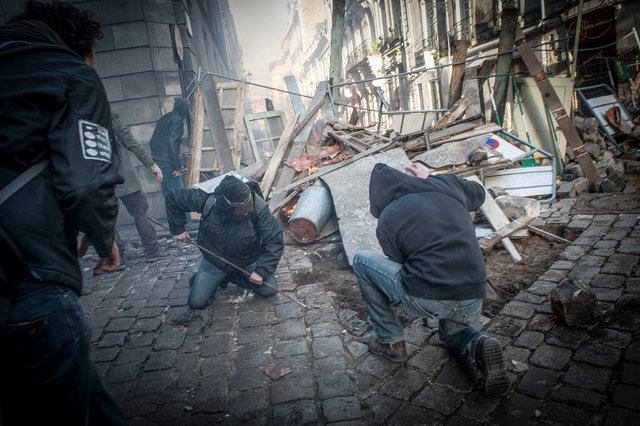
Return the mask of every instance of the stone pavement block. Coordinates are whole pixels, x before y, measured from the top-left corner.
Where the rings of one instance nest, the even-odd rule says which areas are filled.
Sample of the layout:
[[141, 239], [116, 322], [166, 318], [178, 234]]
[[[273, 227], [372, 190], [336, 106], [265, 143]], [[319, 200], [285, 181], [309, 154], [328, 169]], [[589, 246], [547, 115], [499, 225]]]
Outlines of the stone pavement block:
[[503, 335], [509, 337], [517, 337], [524, 329], [527, 323], [525, 320], [518, 319], [500, 314], [496, 315], [488, 328], [487, 327], [487, 332], [491, 334], [498, 334]]
[[148, 356], [151, 351], [151, 347], [149, 346], [142, 347], [136, 348], [131, 348], [127, 345], [121, 350], [117, 359], [112, 364], [117, 365], [135, 363], [144, 363]]
[[399, 399], [407, 400], [417, 391], [423, 386], [426, 380], [426, 376], [422, 373], [411, 369], [403, 368], [394, 372], [388, 380], [379, 388], [378, 393]]
[[268, 312], [249, 312], [239, 315], [239, 326], [243, 328], [268, 325]]
[[590, 342], [599, 343], [610, 346], [620, 349], [625, 349], [631, 343], [632, 337], [630, 334], [625, 332], [616, 330], [610, 328], [598, 327], [591, 335]]
[[226, 334], [230, 333], [233, 329], [234, 325], [234, 318], [211, 318], [211, 320], [203, 320], [206, 326], [204, 333], [205, 338], [214, 334]]
[[[274, 340], [289, 340], [306, 335], [306, 329], [305, 325], [301, 319], [290, 319], [281, 323], [272, 325], [272, 330]], [[265, 333], [263, 336], [267, 334]]]
[[543, 332], [546, 332], [552, 329], [555, 325], [556, 321], [553, 315], [537, 314], [539, 315], [534, 316], [532, 320], [530, 320], [527, 329], [532, 330]]
[[518, 384], [516, 389], [520, 392], [537, 398], [541, 398], [545, 397], [558, 381], [562, 374], [559, 372], [547, 369], [531, 367], [524, 375]]
[[226, 353], [215, 356], [202, 359], [200, 367], [200, 374], [204, 377], [209, 377], [215, 375], [226, 375], [227, 372], [231, 370], [231, 359], [229, 354]]
[[112, 366], [106, 374], [105, 373], [104, 379], [107, 384], [116, 383], [120, 383], [133, 381], [137, 376], [141, 368], [141, 364], [136, 363], [132, 364], [117, 365]]
[[549, 267], [549, 269], [550, 269], [571, 270], [575, 265], [575, 261], [563, 260], [558, 260]]
[[347, 375], [342, 373], [337, 373], [335, 374], [321, 375], [316, 378], [318, 393], [318, 398], [325, 399], [342, 396], [350, 396], [354, 393], [351, 385], [351, 381]]
[[104, 333], [97, 347], [104, 348], [118, 346], [123, 346], [128, 333], [126, 332], [116, 332], [112, 333]]
[[555, 390], [552, 396], [552, 399], [557, 401], [566, 403], [591, 411], [598, 411], [607, 398], [603, 395], [594, 391], [577, 387], [572, 387], [562, 386]]
[[632, 363], [624, 363], [622, 370], [620, 374], [620, 381], [624, 383], [633, 384], [640, 384], [640, 365]]
[[309, 400], [304, 400], [286, 403], [274, 406], [273, 409], [273, 424], [278, 425], [300, 425], [312, 423], [317, 423], [319, 419], [317, 406], [315, 400], [307, 399]]
[[237, 393], [241, 391], [245, 391], [257, 388], [267, 388], [270, 378], [257, 368], [249, 368], [245, 369], [237, 369], [232, 371], [229, 385], [230, 393]]
[[618, 289], [600, 288], [592, 288], [596, 298], [599, 302], [616, 302], [622, 295], [622, 290]]
[[401, 401], [381, 395], [375, 394], [375, 393], [363, 401], [361, 401], [361, 406], [364, 411], [365, 416], [371, 424], [383, 424], [386, 418], [390, 416], [391, 413], [395, 412], [397, 408], [401, 405]]
[[124, 412], [126, 412], [128, 416], [134, 417], [143, 418], [150, 415], [155, 412], [158, 406], [153, 397], [146, 396], [148, 397], [143, 397], [132, 399], [127, 400], [122, 408]]
[[398, 365], [382, 357], [373, 354], [369, 354], [363, 361], [358, 364], [356, 368], [357, 370], [371, 375], [378, 378], [383, 378], [393, 370], [398, 367]]
[[132, 327], [132, 331], [155, 332], [160, 326], [162, 322], [162, 317], [154, 317], [152, 318], [140, 318], [136, 320]]
[[342, 330], [341, 324], [336, 321], [328, 322], [316, 324], [311, 325], [311, 330], [313, 338], [335, 336], [340, 335]]
[[640, 278], [632, 277], [634, 278], [628, 278], [625, 283], [625, 291], [637, 293], [638, 292], [640, 292]]
[[609, 240], [620, 241], [626, 237], [629, 233], [631, 229], [624, 227], [620, 227], [612, 230], [602, 237], [603, 240]]
[[357, 398], [353, 396], [346, 396], [344, 397], [339, 397], [328, 399], [322, 402], [322, 411], [323, 415], [327, 420], [329, 422], [335, 422], [355, 419], [359, 419], [362, 415], [359, 402]]
[[527, 361], [531, 353], [528, 349], [508, 345], [503, 348], [503, 356], [506, 362], [506, 366], [508, 371], [518, 372], [522, 372], [528, 369]]
[[339, 336], [332, 336], [330, 337], [319, 337], [314, 339], [312, 343], [312, 350], [314, 358], [318, 359], [327, 357], [331, 356], [342, 355], [344, 352], [342, 341]]
[[434, 333], [433, 329], [425, 327], [422, 323], [422, 319], [418, 323], [414, 322], [410, 325], [404, 329], [405, 340], [409, 343], [419, 346], [423, 343]]
[[298, 338], [298, 339], [276, 343], [274, 347], [273, 354], [275, 358], [286, 358], [292, 356], [299, 355], [303, 355], [308, 352], [307, 341], [303, 338]]
[[586, 255], [584, 256], [578, 260], [578, 265], [585, 266], [595, 267], [599, 267], [603, 264], [606, 259], [606, 258], [602, 256]]
[[444, 364], [444, 366], [434, 381], [435, 383], [447, 386], [459, 392], [468, 392], [473, 390], [479, 378], [479, 373], [475, 370], [461, 367], [452, 363]]
[[410, 403], [427, 408], [445, 416], [454, 413], [464, 398], [464, 394], [455, 391], [446, 386], [434, 385], [427, 385]]
[[[468, 394], [464, 399], [456, 412], [458, 414], [483, 424], [487, 421], [491, 414], [495, 409], [500, 401], [500, 396], [489, 396], [479, 391]], [[455, 423], [448, 423], [452, 425]]]
[[590, 283], [590, 287], [618, 288], [622, 287], [625, 282], [625, 277], [621, 275], [605, 274], [596, 274], [592, 279]]
[[91, 359], [95, 362], [109, 362], [113, 361], [117, 357], [121, 350], [119, 347], [114, 347], [99, 349], [95, 349], [92, 347], [90, 347], [90, 355]]
[[579, 260], [582, 256], [588, 252], [589, 247], [585, 246], [576, 246], [570, 245], [572, 246], [567, 247], [564, 251], [560, 253], [559, 258], [561, 260], [575, 261]]
[[519, 301], [511, 301], [504, 306], [500, 313], [501, 314], [506, 315], [517, 318], [523, 319], [527, 319], [531, 317], [534, 313], [536, 309], [536, 305]]
[[640, 409], [640, 387], [623, 384], [617, 384], [611, 397], [611, 401], [614, 406], [616, 406], [636, 410]]
[[316, 323], [334, 321], [338, 319], [337, 315], [332, 308], [330, 309], [326, 307], [320, 309], [308, 309], [305, 316], [306, 324], [311, 325]]
[[616, 407], [611, 407], [605, 414], [604, 425], [606, 426], [635, 425], [639, 425], [640, 423], [635, 421], [630, 423], [630, 419], [638, 419], [638, 412]]
[[562, 381], [568, 385], [593, 390], [600, 392], [604, 392], [608, 387], [611, 377], [611, 371], [605, 369], [583, 364], [571, 364], [568, 371], [563, 376]]
[[572, 242], [572, 246], [581, 246], [592, 247], [596, 242], [600, 240], [600, 237], [596, 236], [587, 236], [581, 235]]
[[551, 403], [540, 408], [540, 421], [545, 424], [563, 424], [584, 425], [593, 424], [594, 420], [597, 422], [601, 417], [597, 414], [585, 412], [574, 407], [556, 403]]
[[584, 341], [588, 334], [584, 330], [574, 329], [560, 325], [555, 325], [545, 336], [545, 341], [552, 345], [564, 347], [575, 350]]
[[265, 366], [268, 360], [269, 344], [270, 343], [262, 341], [244, 345], [234, 346], [236, 368], [241, 368]]
[[533, 304], [540, 304], [548, 300], [546, 297], [537, 295], [530, 293], [527, 291], [521, 291], [515, 296], [514, 296], [513, 300], [516, 300]]
[[138, 378], [135, 382], [131, 384], [130, 395], [135, 396], [155, 395], [164, 393], [170, 382], [172, 372], [168, 370], [158, 371], [146, 372]]
[[588, 236], [590, 237], [595, 236], [599, 237], [606, 234], [605, 233], [609, 230], [608, 226], [604, 226], [601, 224], [592, 224], [594, 225], [590, 226], [582, 232], [580, 236]]
[[544, 339], [544, 334], [539, 332], [524, 330], [520, 335], [514, 342], [514, 346], [519, 346], [524, 347], [530, 349], [535, 349]]
[[530, 363], [538, 367], [556, 370], [564, 368], [571, 358], [572, 352], [571, 350], [550, 345], [542, 344], [535, 350], [530, 359]]
[[342, 372], [346, 371], [346, 364], [344, 356], [336, 356], [332, 357], [328, 357], [320, 359], [313, 359], [313, 371], [315, 376], [319, 376], [325, 374], [333, 374], [337, 372]]
[[357, 341], [352, 341], [347, 344], [347, 348], [353, 359], [356, 360], [364, 354], [368, 352], [368, 347], [367, 345]]
[[288, 378], [285, 376], [271, 383], [270, 390], [270, 400], [271, 404], [278, 404], [303, 399], [310, 399], [314, 398], [315, 394], [313, 381], [311, 377], [302, 377]]
[[153, 344], [154, 340], [154, 336], [152, 333], [136, 332], [138, 333], [128, 334], [127, 339], [126, 347], [131, 348], [145, 347], [149, 347]]
[[154, 350], [171, 349], [178, 349], [182, 344], [186, 336], [186, 332], [180, 328], [176, 330], [168, 330], [160, 332], [156, 334], [156, 340], [154, 346]]
[[417, 406], [412, 404], [406, 404], [399, 409], [387, 420], [386, 424], [395, 425], [410, 425], [415, 424], [416, 419], [420, 419], [420, 426], [430, 426], [443, 425], [444, 417], [433, 411], [426, 408]]
[[109, 295], [103, 299], [99, 306], [103, 308], [113, 308], [114, 310], [118, 308], [123, 304], [125, 300], [124, 298], [114, 297], [110, 297], [110, 295]]
[[331, 305], [332, 301], [331, 297], [327, 294], [315, 294], [317, 295], [312, 295], [306, 298], [306, 305], [311, 308], [320, 308]]
[[416, 368], [425, 373], [427, 377], [432, 378], [442, 365], [448, 361], [449, 357], [448, 352], [440, 346], [426, 345], [411, 357], [407, 364], [408, 366]]
[[[237, 343], [238, 344], [242, 345], [261, 341], [266, 338], [269, 334], [269, 326], [255, 326], [257, 327], [242, 328], [238, 329], [236, 337]], [[291, 337], [297, 337], [296, 335]]]
[[567, 270], [554, 269], [550, 269], [538, 278], [538, 280], [543, 281], [558, 283], [566, 276], [567, 276], [568, 272]]
[[280, 304], [275, 307], [275, 314], [277, 319], [284, 319], [297, 318], [301, 316], [302, 312], [302, 307], [296, 303], [292, 302], [290, 303]]
[[548, 296], [553, 289], [557, 288], [557, 284], [558, 283], [540, 280], [535, 282], [526, 290], [535, 295], [544, 296]]
[[600, 266], [590, 266], [578, 265], [569, 272], [567, 276], [569, 278], [573, 278], [584, 283], [585, 284], [589, 284], [593, 278], [595, 276], [600, 273]]
[[172, 367], [177, 355], [177, 350], [162, 350], [160, 351], [153, 351], [150, 355], [144, 369], [145, 372], [152, 371], [160, 370], [164, 370]]
[[611, 369], [615, 367], [621, 356], [621, 350], [603, 344], [588, 342], [582, 345], [580, 347], [574, 354], [574, 360], [580, 362], [584, 362], [595, 366], [608, 368]]
[[227, 375], [225, 370], [224, 374], [221, 373], [208, 376], [206, 380], [200, 380], [195, 383], [197, 387], [196, 392], [191, 396], [197, 401], [205, 401], [210, 399], [225, 398], [225, 403], [229, 395], [227, 391]]
[[492, 420], [491, 424], [500, 425], [523, 425], [530, 424], [535, 417], [537, 408], [543, 403], [539, 399], [533, 398], [517, 393], [513, 393], [500, 407]]
[[154, 307], [146, 307], [142, 308], [138, 314], [136, 316], [139, 318], [150, 318], [157, 317], [162, 314], [163, 310], [164, 312], [165, 307], [161, 306], [156, 306]]
[[[289, 368], [292, 370], [285, 377], [289, 379], [300, 377], [312, 377], [314, 372], [317, 377], [319, 371], [316, 367], [318, 366], [314, 363], [312, 374], [312, 367], [310, 364], [308, 356], [291, 356], [285, 359], [277, 360], [284, 366]], [[331, 374], [338, 372], [345, 371], [344, 362], [344, 358], [340, 357], [335, 357], [336, 361], [343, 361], [342, 366], [335, 363], [326, 363], [327, 369], [323, 370], [324, 374]], [[321, 361], [334, 359], [335, 358], [326, 358]], [[336, 368], [332, 369], [329, 365]]]
[[110, 308], [100, 308], [95, 310], [94, 310], [92, 314], [87, 316], [87, 322], [91, 328], [104, 328], [109, 322], [114, 314], [114, 310]]

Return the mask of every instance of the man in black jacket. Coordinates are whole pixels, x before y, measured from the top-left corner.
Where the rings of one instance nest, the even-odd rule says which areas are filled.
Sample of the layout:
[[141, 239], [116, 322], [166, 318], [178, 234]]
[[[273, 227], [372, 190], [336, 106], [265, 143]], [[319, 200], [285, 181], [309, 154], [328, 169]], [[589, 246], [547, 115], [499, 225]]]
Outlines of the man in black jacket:
[[117, 149], [111, 137], [110, 109], [101, 81], [92, 67], [95, 42], [101, 36], [100, 27], [87, 12], [79, 10], [67, 3], [48, 3], [30, 2], [25, 12], [0, 29], [0, 152], [0, 187], [4, 188], [17, 177], [37, 164], [48, 164], [41, 172], [27, 181], [0, 205], [0, 224], [5, 234], [0, 243], [4, 257], [9, 253], [18, 260], [12, 265], [2, 262], [3, 275], [19, 276], [16, 289], [2, 296], [10, 301], [8, 315], [0, 320], [4, 327], [0, 334], [0, 416], [4, 425], [42, 424], [66, 425], [99, 422], [106, 424], [125, 424], [124, 420], [89, 357], [90, 329], [78, 300], [81, 293], [82, 276], [76, 255], [76, 239], [79, 231], [84, 232], [101, 258], [94, 270], [95, 275], [115, 269], [119, 264], [117, 248], [114, 243], [114, 229], [117, 212], [117, 201], [114, 195], [115, 185], [124, 181], [116, 172]]
[[179, 97], [174, 100], [174, 105], [172, 111], [164, 115], [158, 120], [150, 141], [150, 146], [152, 157], [160, 168], [164, 176], [161, 186], [162, 192], [166, 202], [167, 196], [170, 191], [177, 189], [184, 188], [182, 177], [182, 165], [180, 157], [180, 145], [183, 134], [184, 120], [189, 118], [189, 103], [183, 98]]
[[482, 185], [451, 175], [430, 175], [415, 163], [407, 169], [417, 175], [411, 176], [383, 164], [376, 164], [371, 174], [369, 192], [371, 214], [378, 219], [376, 235], [386, 257], [371, 251], [360, 251], [354, 255], [353, 265], [375, 334], [369, 341], [369, 350], [393, 361], [400, 362], [408, 359], [402, 325], [393, 311], [393, 306], [398, 306], [410, 315], [439, 319], [439, 337], [459, 360], [466, 360], [482, 369], [484, 377], [483, 390], [489, 394], [503, 393], [508, 387], [505, 365], [500, 344], [494, 337], [489, 337], [471, 326], [481, 315], [482, 300], [486, 295], [486, 269], [469, 213], [478, 209], [484, 203], [485, 193]]
[[198, 243], [219, 256], [250, 273], [249, 277], [226, 263], [204, 251], [201, 265], [193, 280], [188, 299], [189, 306], [194, 309], [203, 309], [219, 287], [230, 282], [266, 297], [275, 295], [277, 291], [263, 284], [267, 283], [273, 287], [278, 288], [274, 274], [283, 250], [283, 234], [279, 223], [269, 211], [267, 203], [238, 178], [233, 176], [225, 176], [212, 195], [198, 189], [179, 189], [169, 193], [166, 204], [169, 226], [175, 238], [185, 242], [189, 240], [189, 235], [185, 230], [184, 212], [203, 212], [198, 232]]

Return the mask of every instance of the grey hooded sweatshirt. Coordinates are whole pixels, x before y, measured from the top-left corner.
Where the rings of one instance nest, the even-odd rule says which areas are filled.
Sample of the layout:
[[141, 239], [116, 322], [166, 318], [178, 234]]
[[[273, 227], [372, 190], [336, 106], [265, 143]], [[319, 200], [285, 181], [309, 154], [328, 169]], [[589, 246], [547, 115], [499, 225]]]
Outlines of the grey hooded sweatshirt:
[[485, 191], [481, 185], [452, 175], [432, 175], [425, 179], [414, 177], [379, 162], [375, 165], [370, 178], [369, 195], [372, 215], [378, 219], [377, 238], [386, 256], [393, 261], [402, 264], [401, 277], [403, 285], [409, 294], [418, 297], [437, 300], [464, 300], [485, 298], [486, 293], [486, 271], [483, 257], [475, 236], [474, 228], [468, 212], [478, 209], [484, 203]]

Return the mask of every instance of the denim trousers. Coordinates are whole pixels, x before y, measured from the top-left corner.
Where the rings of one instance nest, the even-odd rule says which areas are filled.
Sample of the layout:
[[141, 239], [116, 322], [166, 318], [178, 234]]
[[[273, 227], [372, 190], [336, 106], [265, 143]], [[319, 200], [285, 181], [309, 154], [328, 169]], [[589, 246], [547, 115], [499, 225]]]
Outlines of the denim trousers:
[[[150, 220], [147, 216], [148, 206], [147, 200], [142, 191], [137, 191], [120, 197], [120, 199], [130, 215], [134, 218], [136, 228], [141, 240], [145, 256], [151, 257], [157, 254], [160, 249], [156, 231]], [[119, 234], [116, 230], [116, 240], [121, 256], [124, 254], [124, 244], [121, 239]]]
[[[166, 202], [166, 200], [168, 193], [176, 189], [184, 188], [183, 176], [173, 177], [173, 168], [170, 162], [166, 161], [156, 161], [156, 163], [161, 170], [163, 175], [163, 179], [161, 185], [161, 190], [164, 198]], [[188, 213], [184, 213], [188, 223], [190, 223], [190, 217]]]
[[75, 292], [67, 287], [27, 280], [20, 284], [12, 302], [7, 323], [0, 338], [0, 416], [4, 425], [125, 425], [126, 423], [120, 410], [104, 384], [89, 356], [90, 330]]
[[358, 280], [361, 292], [375, 333], [381, 343], [391, 344], [404, 339], [403, 327], [392, 307], [397, 306], [409, 315], [417, 317], [438, 319], [439, 324], [438, 331], [440, 340], [460, 358], [469, 358], [471, 363], [475, 363], [475, 351], [478, 341], [485, 335], [471, 326], [481, 315], [482, 299], [464, 300], [437, 300], [414, 297], [407, 293], [401, 281], [401, 271], [402, 265], [372, 251], [360, 251], [355, 254], [353, 261], [353, 268]]
[[[217, 267], [210, 262], [204, 257], [196, 275], [188, 297], [188, 304], [193, 309], [203, 309], [219, 287], [225, 283], [230, 282], [238, 286], [255, 292], [263, 296], [267, 297], [275, 295], [277, 291], [265, 285], [258, 285], [250, 282], [247, 275], [229, 266], [222, 268]], [[277, 283], [274, 274], [267, 278], [263, 277], [264, 281], [277, 289]], [[254, 272], [257, 263], [254, 263], [242, 268], [249, 272]]]

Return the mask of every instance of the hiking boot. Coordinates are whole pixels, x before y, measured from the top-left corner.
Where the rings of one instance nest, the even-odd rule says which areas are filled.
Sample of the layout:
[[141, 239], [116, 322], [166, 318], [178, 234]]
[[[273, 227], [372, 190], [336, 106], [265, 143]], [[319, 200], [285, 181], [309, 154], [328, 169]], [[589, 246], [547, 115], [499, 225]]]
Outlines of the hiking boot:
[[159, 249], [155, 254], [151, 255], [145, 255], [145, 259], [147, 263], [151, 263], [164, 258], [171, 256], [172, 255], [168, 252], [161, 249]]
[[373, 353], [381, 356], [390, 360], [394, 362], [402, 362], [408, 359], [405, 342], [406, 341], [402, 340], [392, 344], [386, 344], [380, 343], [378, 339], [374, 335], [368, 340], [368, 345], [369, 351]]
[[505, 393], [508, 389], [509, 385], [506, 371], [506, 367], [502, 352], [502, 348], [498, 340], [492, 337], [484, 336], [479, 341], [476, 348], [476, 363], [483, 373], [483, 390], [485, 394], [492, 395], [497, 395]]

